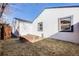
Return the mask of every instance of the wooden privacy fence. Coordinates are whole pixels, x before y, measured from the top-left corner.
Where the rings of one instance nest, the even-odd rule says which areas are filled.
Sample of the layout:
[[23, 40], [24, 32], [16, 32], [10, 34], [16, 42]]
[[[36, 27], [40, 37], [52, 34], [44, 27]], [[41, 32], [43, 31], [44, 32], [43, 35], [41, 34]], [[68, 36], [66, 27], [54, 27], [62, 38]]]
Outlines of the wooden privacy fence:
[[0, 24], [0, 38], [1, 40], [5, 40], [11, 38], [12, 35], [11, 34], [12, 30], [11, 26], [10, 26], [7, 24]]

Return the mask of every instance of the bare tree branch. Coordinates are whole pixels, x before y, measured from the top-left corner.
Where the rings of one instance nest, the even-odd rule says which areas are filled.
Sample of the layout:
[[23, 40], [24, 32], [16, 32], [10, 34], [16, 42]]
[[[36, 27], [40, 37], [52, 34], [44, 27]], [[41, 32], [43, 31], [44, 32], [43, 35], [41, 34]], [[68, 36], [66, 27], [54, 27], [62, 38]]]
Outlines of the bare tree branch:
[[3, 14], [5, 9], [8, 4], [9, 3], [2, 3], [0, 7], [0, 18], [2, 17], [2, 13]]

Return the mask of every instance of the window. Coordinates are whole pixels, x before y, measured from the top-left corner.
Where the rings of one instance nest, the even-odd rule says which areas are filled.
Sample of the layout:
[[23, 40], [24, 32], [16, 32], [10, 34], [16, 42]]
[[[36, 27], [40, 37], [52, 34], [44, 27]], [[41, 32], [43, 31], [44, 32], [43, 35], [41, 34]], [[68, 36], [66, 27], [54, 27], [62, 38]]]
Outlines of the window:
[[38, 31], [43, 31], [43, 22], [39, 22], [38, 25]]
[[70, 17], [59, 18], [59, 25], [58, 23], [59, 27], [59, 31], [64, 32], [73, 32], [73, 28], [72, 21], [72, 19], [73, 21], [72, 16], [68, 16]]

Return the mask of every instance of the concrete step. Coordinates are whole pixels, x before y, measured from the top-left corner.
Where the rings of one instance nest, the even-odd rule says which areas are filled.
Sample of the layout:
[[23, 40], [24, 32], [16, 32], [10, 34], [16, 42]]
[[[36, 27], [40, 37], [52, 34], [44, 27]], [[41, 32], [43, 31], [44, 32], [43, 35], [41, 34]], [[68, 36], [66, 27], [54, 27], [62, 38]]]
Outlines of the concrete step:
[[27, 41], [31, 42], [32, 43], [42, 40], [44, 38], [34, 35], [29, 34], [27, 35], [22, 36], [21, 35], [20, 40]]

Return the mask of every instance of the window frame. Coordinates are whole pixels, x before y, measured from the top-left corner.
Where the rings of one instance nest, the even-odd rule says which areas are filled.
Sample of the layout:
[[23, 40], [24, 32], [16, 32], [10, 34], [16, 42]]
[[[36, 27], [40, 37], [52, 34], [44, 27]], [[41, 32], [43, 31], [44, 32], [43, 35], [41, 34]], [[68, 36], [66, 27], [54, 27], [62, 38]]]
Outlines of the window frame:
[[[72, 16], [64, 17], [58, 19], [58, 31], [61, 32], [73, 32], [73, 24], [72, 26], [73, 20], [73, 14]], [[62, 25], [60, 24], [62, 19], [68, 19], [66, 18], [70, 18], [70, 22], [71, 20], [70, 25], [71, 26], [69, 31], [59, 29], [62, 28], [60, 26]]]
[[43, 31], [43, 22], [39, 22], [37, 25], [38, 32], [39, 31]]

